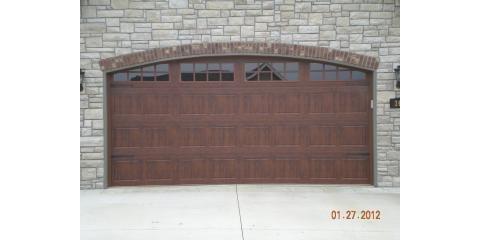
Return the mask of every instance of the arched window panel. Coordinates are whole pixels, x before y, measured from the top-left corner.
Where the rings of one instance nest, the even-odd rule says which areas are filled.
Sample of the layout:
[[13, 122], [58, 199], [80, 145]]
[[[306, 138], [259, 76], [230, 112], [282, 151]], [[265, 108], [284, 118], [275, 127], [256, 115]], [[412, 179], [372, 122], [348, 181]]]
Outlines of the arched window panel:
[[309, 63], [309, 80], [314, 81], [343, 81], [362, 80], [367, 80], [367, 75], [365, 71], [344, 67], [326, 63]]
[[128, 81], [143, 82], [166, 81], [170, 81], [169, 72], [169, 64], [161, 63], [163, 64], [158, 64], [148, 65], [120, 71], [113, 73], [113, 81]]

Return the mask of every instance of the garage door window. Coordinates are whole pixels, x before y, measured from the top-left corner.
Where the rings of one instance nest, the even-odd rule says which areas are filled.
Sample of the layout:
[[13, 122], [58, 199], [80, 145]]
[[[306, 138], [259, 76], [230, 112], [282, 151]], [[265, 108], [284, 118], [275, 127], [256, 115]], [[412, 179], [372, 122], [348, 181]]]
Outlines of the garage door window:
[[181, 80], [188, 82], [207, 82], [230, 81], [234, 81], [234, 68], [233, 63], [181, 63]]
[[168, 64], [157, 64], [155, 65], [150, 65], [117, 72], [113, 74], [113, 80], [116, 81], [169, 81], [169, 69]]
[[356, 70], [352, 70], [347, 68], [328, 64], [316, 63], [310, 63], [310, 80], [314, 81], [325, 80], [329, 81], [338, 80], [342, 81], [359, 80], [366, 80], [366, 73], [362, 71]]
[[254, 63], [245, 63], [245, 77], [246, 81], [297, 81], [299, 74], [299, 66], [298, 62], [278, 62], [274, 63], [270, 62], [256, 62]]

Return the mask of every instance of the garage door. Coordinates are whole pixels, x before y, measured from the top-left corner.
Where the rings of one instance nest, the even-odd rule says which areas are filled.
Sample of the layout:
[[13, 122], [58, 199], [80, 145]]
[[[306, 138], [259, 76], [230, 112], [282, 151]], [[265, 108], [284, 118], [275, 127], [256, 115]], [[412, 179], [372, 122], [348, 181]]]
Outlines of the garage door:
[[219, 57], [215, 58], [200, 58], [158, 63], [108, 74], [108, 123], [109, 185], [252, 183], [356, 183], [370, 184], [372, 179], [371, 114], [371, 72], [319, 62], [310, 62], [296, 59], [252, 57]]

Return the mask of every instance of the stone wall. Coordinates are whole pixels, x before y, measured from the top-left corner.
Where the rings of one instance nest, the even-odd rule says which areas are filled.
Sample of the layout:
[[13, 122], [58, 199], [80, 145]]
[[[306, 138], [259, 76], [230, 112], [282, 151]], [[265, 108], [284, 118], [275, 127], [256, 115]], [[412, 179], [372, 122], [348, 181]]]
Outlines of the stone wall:
[[395, 76], [393, 70], [400, 62], [400, 4], [398, 0], [229, 0], [165, 0], [149, 1], [127, 0], [81, 0], [81, 33], [80, 37], [81, 67], [85, 69], [85, 88], [80, 97], [81, 113], [80, 117], [81, 137], [81, 189], [105, 188], [104, 134], [103, 107], [103, 73], [100, 69], [99, 60], [110, 57], [154, 48], [204, 42], [252, 41], [278, 43], [291, 43], [312, 46], [319, 46], [348, 51], [377, 57], [380, 61], [376, 76], [377, 99], [376, 103], [377, 113], [377, 185], [382, 186], [399, 186], [400, 118], [400, 110], [389, 108], [389, 99], [400, 93], [394, 87]]

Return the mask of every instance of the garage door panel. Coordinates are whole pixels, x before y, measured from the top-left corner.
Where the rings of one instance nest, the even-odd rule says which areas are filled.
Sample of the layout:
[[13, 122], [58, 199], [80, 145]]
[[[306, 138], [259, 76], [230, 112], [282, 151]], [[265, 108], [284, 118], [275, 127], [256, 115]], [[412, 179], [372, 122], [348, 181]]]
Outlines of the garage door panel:
[[308, 109], [308, 113], [313, 114], [335, 113], [335, 93], [333, 92], [327, 92], [325, 93], [313, 93], [309, 94], [308, 103], [309, 107]]
[[193, 156], [189, 158], [182, 158], [178, 160], [177, 174], [179, 178], [180, 179], [189, 180], [193, 180], [197, 179], [199, 180], [206, 179], [208, 175], [208, 162], [206, 159], [202, 158], [194, 158]]
[[112, 113], [115, 114], [142, 114], [142, 99], [137, 95], [115, 95], [113, 96], [112, 97]]
[[171, 96], [158, 94], [159, 95], [146, 95], [141, 98], [143, 106], [143, 113], [146, 114], [169, 114], [171, 113], [171, 109], [170, 105], [172, 100], [171, 101], [170, 97]]
[[140, 161], [135, 160], [125, 161], [127, 160], [122, 160], [120, 161], [112, 161], [112, 165], [113, 181], [120, 182], [128, 182], [137, 183], [141, 182], [143, 169]]
[[212, 179], [218, 179], [216, 180], [225, 179], [236, 179], [238, 178], [237, 173], [238, 166], [237, 165], [237, 160], [233, 158], [212, 158], [209, 162], [210, 171], [210, 175]]
[[302, 156], [279, 157], [277, 156], [274, 161], [272, 165], [274, 166], [274, 178], [278, 180], [299, 179], [304, 178], [306, 169], [305, 162]]
[[294, 126], [276, 126], [272, 127], [274, 141], [273, 141], [276, 146], [301, 146], [303, 143], [303, 139], [304, 135], [303, 132], [302, 127], [297, 125], [292, 125]]
[[179, 101], [179, 114], [208, 114], [209, 112], [209, 99], [208, 95], [181, 95]]
[[364, 91], [354, 91], [350, 92], [339, 92], [338, 95], [338, 112], [367, 112], [368, 108], [369, 108], [370, 100], [368, 92]]
[[161, 159], [159, 160], [144, 160], [145, 162], [146, 180], [145, 178], [146, 181], [167, 180], [173, 180], [175, 169], [175, 165], [173, 161], [171, 160], [165, 159]]
[[352, 145], [367, 146], [368, 144], [368, 126], [343, 126], [341, 130], [341, 140], [342, 138], [341, 144], [344, 145]]
[[270, 129], [270, 127], [264, 126], [245, 126], [240, 128], [241, 135], [242, 141], [242, 145], [253, 147], [262, 146], [267, 146], [271, 144]]
[[307, 131], [308, 137], [308, 145], [311, 146], [335, 146], [337, 143], [337, 127], [335, 126], [324, 126], [312, 125], [314, 126], [309, 126]]
[[114, 128], [113, 131], [112, 135], [113, 147], [117, 148], [138, 147], [142, 145], [141, 140], [141, 129], [139, 128]]
[[287, 94], [289, 93], [285, 94], [272, 94], [272, 100], [273, 104], [274, 114], [301, 114], [302, 112], [303, 101], [302, 100], [302, 95], [299, 93], [293, 93]]
[[337, 161], [335, 156], [325, 157], [321, 157], [323, 155], [318, 155], [319, 157], [311, 157], [309, 160], [309, 177], [312, 179], [318, 179], [325, 180], [327, 179], [334, 180], [336, 179], [338, 175], [337, 170]]
[[240, 161], [241, 167], [239, 168], [240, 174], [239, 172], [240, 178], [249, 180], [256, 179], [260, 179], [273, 178], [272, 165], [271, 159], [266, 157], [262, 158], [245, 158]]
[[162, 127], [158, 128], [144, 128], [143, 131], [143, 146], [146, 147], [152, 148], [153, 147], [164, 147], [173, 146], [174, 142], [174, 129], [171, 127]]
[[238, 108], [237, 105], [237, 101], [238, 97], [235, 95], [210, 95], [209, 108], [209, 113], [212, 114], [233, 114], [237, 113]]
[[251, 114], [269, 114], [271, 111], [270, 102], [270, 98], [268, 94], [244, 94], [242, 97], [242, 113], [250, 115]]
[[363, 156], [365, 157], [354, 159], [356, 158], [346, 158], [346, 159], [342, 161], [342, 175], [343, 179], [347, 179], [368, 180], [370, 174], [368, 156]]

